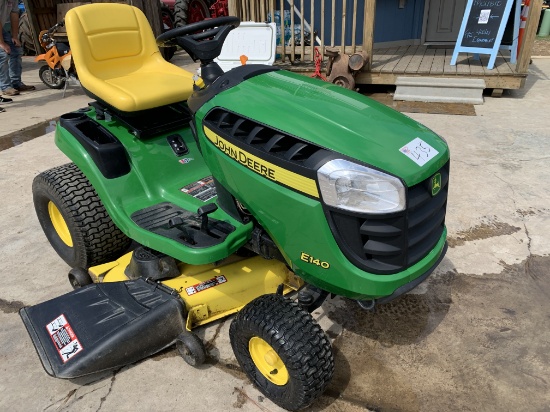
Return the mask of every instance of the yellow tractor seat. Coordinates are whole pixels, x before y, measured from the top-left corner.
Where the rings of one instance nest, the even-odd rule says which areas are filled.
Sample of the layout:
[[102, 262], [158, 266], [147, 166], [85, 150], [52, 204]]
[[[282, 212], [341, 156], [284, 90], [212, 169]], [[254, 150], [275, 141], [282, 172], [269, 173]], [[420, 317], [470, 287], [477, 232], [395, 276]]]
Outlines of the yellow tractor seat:
[[159, 50], [151, 28], [142, 11], [135, 7], [123, 4], [109, 3], [97, 3], [73, 8], [66, 15], [65, 22], [72, 54], [81, 84], [94, 97], [123, 112], [136, 112], [187, 100], [193, 91], [192, 74], [164, 60]]

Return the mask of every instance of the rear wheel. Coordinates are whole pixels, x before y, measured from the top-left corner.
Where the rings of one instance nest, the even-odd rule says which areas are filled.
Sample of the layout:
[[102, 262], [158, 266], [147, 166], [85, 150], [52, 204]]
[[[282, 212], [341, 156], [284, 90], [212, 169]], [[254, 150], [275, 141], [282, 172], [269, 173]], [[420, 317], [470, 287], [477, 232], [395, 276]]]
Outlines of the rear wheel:
[[[169, 8], [165, 4], [161, 4], [161, 14], [163, 25], [163, 32], [170, 30], [174, 28], [174, 21], [173, 16]], [[177, 50], [177, 46], [169, 46], [161, 49], [164, 58], [168, 61], [172, 58]]]
[[46, 236], [54, 249], [67, 264], [74, 268], [79, 267], [84, 269], [116, 259], [129, 247], [131, 240], [122, 233], [115, 225], [108, 214], [91, 184], [75, 164], [71, 163], [48, 170], [35, 177], [32, 188], [34, 204], [38, 219]]
[[34, 43], [33, 36], [30, 26], [28, 15], [27, 13], [23, 13], [19, 19], [19, 40], [23, 49], [25, 55], [36, 55], [36, 47]]
[[45, 65], [39, 68], [39, 76], [43, 83], [50, 88], [55, 89], [59, 89], [63, 88], [66, 80], [65, 77], [61, 76], [53, 70], [47, 65]]
[[334, 362], [330, 342], [323, 331], [311, 316], [296, 303], [285, 297], [275, 294], [261, 296], [244, 307], [231, 324], [230, 331], [231, 346], [242, 369], [263, 394], [280, 406], [289, 410], [297, 410], [307, 407], [322, 394], [332, 377], [334, 370]]
[[176, 0], [174, 8], [174, 14], [175, 26], [178, 27], [197, 22], [205, 19], [210, 18], [210, 14], [208, 5], [205, 1], [201, 0]]

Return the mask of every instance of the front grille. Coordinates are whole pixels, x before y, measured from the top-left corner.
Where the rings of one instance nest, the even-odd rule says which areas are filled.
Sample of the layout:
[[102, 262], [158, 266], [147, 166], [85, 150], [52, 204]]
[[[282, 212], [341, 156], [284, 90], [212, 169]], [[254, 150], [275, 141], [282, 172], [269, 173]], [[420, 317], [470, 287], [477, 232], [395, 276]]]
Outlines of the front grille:
[[437, 195], [432, 197], [430, 185], [430, 178], [412, 187], [407, 190], [407, 207], [405, 211], [383, 215], [373, 215], [357, 214], [336, 209], [326, 209], [330, 224], [336, 239], [344, 254], [357, 266], [369, 272], [379, 274], [390, 274], [399, 272], [415, 264], [428, 254], [435, 246], [443, 233], [445, 221], [449, 174], [449, 162], [439, 172], [441, 176], [441, 189]]
[[214, 108], [205, 117], [203, 124], [220, 135], [262, 157], [283, 165], [303, 167], [311, 169], [328, 155], [328, 151], [312, 143], [283, 132], [222, 108]]

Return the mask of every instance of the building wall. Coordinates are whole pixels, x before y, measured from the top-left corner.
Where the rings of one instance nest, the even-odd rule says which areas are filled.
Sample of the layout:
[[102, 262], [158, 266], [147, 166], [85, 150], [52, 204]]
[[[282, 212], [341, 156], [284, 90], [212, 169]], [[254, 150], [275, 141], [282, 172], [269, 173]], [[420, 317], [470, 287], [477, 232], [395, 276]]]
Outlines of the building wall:
[[[425, 0], [402, 0], [404, 7], [399, 9], [399, 0], [377, 0], [376, 6], [374, 43], [421, 39], [422, 25]], [[314, 0], [315, 6], [314, 29], [320, 38], [321, 19], [324, 18], [325, 31], [325, 44], [330, 46], [331, 42], [332, 14], [332, 0], [322, 0], [325, 4], [325, 13], [322, 17], [320, 3]], [[335, 6], [335, 27], [334, 46], [341, 46], [343, 1], [337, 0]], [[362, 44], [364, 21], [364, 0], [357, 0], [357, 26], [355, 38], [355, 44]], [[346, 45], [350, 45], [352, 38], [352, 21], [349, 17], [346, 22], [345, 39]], [[303, 14], [307, 22], [311, 22], [311, 0], [304, 0], [304, 9]], [[346, 0], [346, 16], [353, 16], [354, 0]], [[300, 11], [301, 7], [301, 0], [295, 0], [295, 5]], [[300, 25], [300, 19], [295, 14], [295, 24]], [[289, 4], [285, 1], [285, 9], [290, 10]], [[280, 1], [276, 6], [280, 11]]]
[[399, 9], [399, 0], [378, 0], [376, 3], [376, 9], [374, 39], [374, 43], [416, 39], [420, 39], [422, 34], [422, 25], [425, 0], [403, 0], [405, 8]]

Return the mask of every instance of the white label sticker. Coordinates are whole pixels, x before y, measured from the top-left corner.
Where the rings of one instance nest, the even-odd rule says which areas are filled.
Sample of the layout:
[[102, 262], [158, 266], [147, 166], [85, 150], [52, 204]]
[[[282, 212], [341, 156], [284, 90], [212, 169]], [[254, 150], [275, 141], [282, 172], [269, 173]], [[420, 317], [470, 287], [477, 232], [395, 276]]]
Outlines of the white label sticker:
[[478, 21], [478, 24], [487, 24], [489, 20], [491, 11], [490, 9], [484, 9], [486, 10], [481, 10], [480, 13]]
[[400, 151], [420, 166], [424, 166], [426, 163], [437, 155], [438, 155], [438, 151], [425, 142], [419, 138], [415, 138], [415, 139], [404, 146], [400, 150]]
[[46, 327], [55, 347], [64, 363], [66, 362], [82, 350], [84, 350], [72, 328], [62, 313], [61, 315], [46, 325]]
[[193, 295], [197, 293], [219, 285], [227, 282], [226, 276], [221, 275], [193, 286], [188, 287], [185, 289], [188, 296]]

